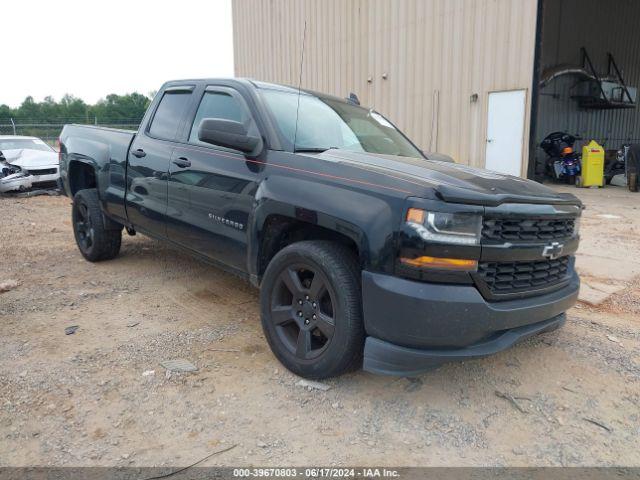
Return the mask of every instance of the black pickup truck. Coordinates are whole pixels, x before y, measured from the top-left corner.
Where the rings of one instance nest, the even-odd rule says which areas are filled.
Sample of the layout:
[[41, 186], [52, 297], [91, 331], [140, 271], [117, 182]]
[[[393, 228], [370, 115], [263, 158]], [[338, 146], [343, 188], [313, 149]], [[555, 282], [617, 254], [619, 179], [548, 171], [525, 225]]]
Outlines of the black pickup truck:
[[573, 195], [559, 194], [535, 182], [429, 158], [381, 114], [346, 100], [288, 87], [240, 79], [170, 81], [160, 88], [137, 132], [75, 125], [65, 125], [60, 138], [62, 189], [73, 199], [72, 222], [79, 250], [88, 261], [108, 260], [118, 255], [123, 230], [164, 240], [224, 269], [239, 274], [260, 289], [262, 327], [274, 354], [290, 370], [309, 379], [336, 376], [356, 367], [383, 374], [415, 375], [449, 361], [479, 357], [497, 352], [528, 336], [560, 327], [577, 297], [580, 282], [574, 268], [581, 204]]

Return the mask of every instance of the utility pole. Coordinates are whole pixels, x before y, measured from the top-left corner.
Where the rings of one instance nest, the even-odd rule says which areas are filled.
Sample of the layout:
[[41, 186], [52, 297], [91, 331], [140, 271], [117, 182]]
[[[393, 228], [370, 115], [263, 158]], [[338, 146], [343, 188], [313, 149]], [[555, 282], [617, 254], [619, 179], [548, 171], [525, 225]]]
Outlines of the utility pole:
[[14, 137], [16, 134], [16, 128], [15, 123], [13, 119], [14, 118], [10, 118], [11, 124], [12, 124], [13, 132]]

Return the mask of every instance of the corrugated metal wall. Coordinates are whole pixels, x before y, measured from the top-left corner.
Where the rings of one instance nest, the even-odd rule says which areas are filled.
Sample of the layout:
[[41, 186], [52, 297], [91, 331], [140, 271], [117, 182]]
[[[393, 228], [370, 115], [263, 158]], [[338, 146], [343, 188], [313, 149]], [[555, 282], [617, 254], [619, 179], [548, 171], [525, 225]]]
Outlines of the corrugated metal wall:
[[[542, 70], [561, 64], [581, 66], [580, 48], [585, 46], [599, 74], [605, 74], [607, 69], [607, 52], [611, 52], [623, 74], [626, 84], [640, 88], [640, 3], [636, 0], [545, 0], [543, 13], [541, 62]], [[564, 76], [550, 82], [540, 93], [536, 139], [538, 144], [547, 134], [556, 131], [564, 131], [584, 137], [579, 145], [594, 139], [600, 142], [606, 140], [606, 148], [617, 148], [625, 141], [640, 142], [640, 109], [594, 110], [579, 109], [576, 100], [571, 98], [572, 88], [579, 79], [575, 76]], [[541, 159], [546, 156], [539, 147], [535, 155]]]
[[[537, 0], [233, 0], [235, 64], [236, 75], [297, 86], [300, 70], [300, 56], [305, 19], [307, 28], [302, 87], [344, 96], [355, 91], [363, 104], [374, 107], [392, 120], [424, 149], [449, 154], [459, 162], [479, 166], [484, 165], [488, 92], [501, 90], [526, 89], [528, 94], [523, 157], [528, 158], [529, 115], [536, 25]], [[479, 95], [476, 102], [470, 101], [473, 94]], [[526, 159], [523, 163], [523, 175], [526, 171]]]

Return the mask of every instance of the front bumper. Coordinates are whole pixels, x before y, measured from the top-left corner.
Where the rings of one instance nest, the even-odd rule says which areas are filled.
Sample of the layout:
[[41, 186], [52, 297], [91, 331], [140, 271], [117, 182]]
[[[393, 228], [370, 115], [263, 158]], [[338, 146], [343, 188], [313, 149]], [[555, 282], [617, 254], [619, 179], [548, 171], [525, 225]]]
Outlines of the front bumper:
[[32, 181], [33, 185], [44, 184], [56, 184], [57, 186], [59, 175], [55, 174], [50, 174], [48, 175], [36, 175], [32, 176], [33, 180]]
[[450, 361], [487, 356], [509, 347], [518, 341], [537, 333], [557, 328], [564, 322], [564, 312], [576, 302], [580, 283], [577, 274], [573, 273], [570, 283], [561, 289], [540, 296], [497, 302], [487, 302], [473, 285], [433, 284], [413, 281], [364, 271], [362, 285], [365, 328], [368, 336], [365, 344], [364, 359], [364, 369], [375, 373], [401, 375], [414, 375], [428, 370]]
[[[1, 178], [0, 179], [0, 193], [15, 191], [27, 190], [35, 186], [38, 186], [44, 184], [57, 184], [60, 177], [57, 165], [53, 165], [51, 166], [43, 167], [39, 170], [30, 171], [26, 170]], [[54, 173], [39, 174], [39, 172], [44, 170], [48, 171], [55, 170]]]
[[5, 193], [7, 192], [25, 190], [31, 188], [33, 183], [32, 176], [24, 173], [20, 172], [5, 177], [0, 179], [0, 193]]
[[[30, 170], [29, 172], [32, 177], [32, 182], [34, 185], [46, 183], [56, 183], [60, 177], [59, 169], [58, 165], [51, 165], [49, 166], [45, 166], [38, 169]], [[55, 172], [47, 173], [39, 173], [45, 171], [52, 171], [55, 170]]]

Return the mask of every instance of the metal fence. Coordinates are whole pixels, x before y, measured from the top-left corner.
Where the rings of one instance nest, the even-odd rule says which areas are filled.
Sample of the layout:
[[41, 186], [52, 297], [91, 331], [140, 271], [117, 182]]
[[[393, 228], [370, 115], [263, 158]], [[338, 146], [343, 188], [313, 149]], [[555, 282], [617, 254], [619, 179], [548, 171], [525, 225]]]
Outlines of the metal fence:
[[39, 138], [55, 148], [57, 140], [65, 124], [76, 124], [102, 126], [105, 127], [137, 130], [141, 119], [112, 119], [90, 118], [83, 117], [81, 118], [71, 118], [51, 119], [50, 121], [34, 120], [16, 120], [12, 119], [0, 121], [0, 135], [13, 135], [34, 136]]

